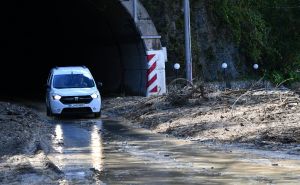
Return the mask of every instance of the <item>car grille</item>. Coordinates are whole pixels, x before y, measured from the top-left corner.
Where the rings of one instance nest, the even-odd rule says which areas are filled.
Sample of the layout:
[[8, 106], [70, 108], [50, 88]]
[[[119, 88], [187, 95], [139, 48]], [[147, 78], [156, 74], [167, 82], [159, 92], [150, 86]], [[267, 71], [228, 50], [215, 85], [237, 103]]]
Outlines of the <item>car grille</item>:
[[91, 102], [92, 101], [92, 97], [90, 96], [64, 96], [66, 97], [62, 97], [60, 100], [61, 103], [66, 104], [86, 104]]
[[83, 107], [85, 108], [64, 108], [62, 112], [62, 114], [88, 114], [93, 113], [91, 108], [87, 107]]

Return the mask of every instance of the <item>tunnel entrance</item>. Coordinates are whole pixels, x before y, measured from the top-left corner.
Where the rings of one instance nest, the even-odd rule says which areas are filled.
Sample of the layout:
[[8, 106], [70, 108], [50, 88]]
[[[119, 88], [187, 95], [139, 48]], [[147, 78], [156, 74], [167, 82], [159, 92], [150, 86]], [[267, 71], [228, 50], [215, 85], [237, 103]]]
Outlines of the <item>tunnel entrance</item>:
[[1, 62], [3, 66], [1, 68], [1, 95], [7, 96], [30, 97], [35, 97], [44, 98], [45, 87], [44, 86], [51, 68], [57, 66], [71, 66], [84, 65], [90, 69], [96, 81], [103, 82], [103, 94], [109, 95], [117, 93], [123, 93], [137, 95], [144, 95], [146, 90], [145, 84], [147, 83], [146, 74], [146, 67], [147, 62], [146, 51], [144, 44], [132, 18], [118, 0], [99, 0], [95, 1], [89, 0], [61, 0], [45, 1], [35, 0], [23, 1], [18, 0], [1, 7], [3, 15], [2, 17], [1, 48]]

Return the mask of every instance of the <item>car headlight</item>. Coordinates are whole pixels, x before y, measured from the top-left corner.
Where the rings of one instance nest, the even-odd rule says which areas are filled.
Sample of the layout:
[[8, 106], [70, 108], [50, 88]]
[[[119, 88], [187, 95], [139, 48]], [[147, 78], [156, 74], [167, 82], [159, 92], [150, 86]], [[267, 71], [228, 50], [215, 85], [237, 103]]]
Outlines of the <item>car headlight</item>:
[[53, 95], [53, 99], [56, 100], [60, 100], [61, 98], [61, 96], [59, 95]]
[[90, 96], [94, 99], [98, 98], [98, 95], [95, 93], [94, 93]]

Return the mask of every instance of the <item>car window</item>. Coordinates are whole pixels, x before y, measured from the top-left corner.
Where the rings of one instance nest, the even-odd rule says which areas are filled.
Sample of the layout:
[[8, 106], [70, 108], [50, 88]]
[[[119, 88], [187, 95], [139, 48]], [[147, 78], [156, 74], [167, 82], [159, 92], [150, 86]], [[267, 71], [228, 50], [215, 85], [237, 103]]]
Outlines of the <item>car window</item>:
[[94, 80], [90, 76], [82, 74], [62, 74], [58, 75], [55, 75], [53, 79], [53, 87], [56, 88], [60, 89], [69, 88], [91, 88], [95, 86]]

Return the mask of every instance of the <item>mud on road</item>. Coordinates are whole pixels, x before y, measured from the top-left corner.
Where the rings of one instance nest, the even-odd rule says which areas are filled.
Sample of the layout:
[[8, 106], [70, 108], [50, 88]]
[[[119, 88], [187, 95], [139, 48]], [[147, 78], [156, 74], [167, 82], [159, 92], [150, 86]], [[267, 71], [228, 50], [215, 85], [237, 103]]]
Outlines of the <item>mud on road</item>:
[[0, 102], [0, 133], [1, 137], [0, 142], [1, 149], [0, 152], [0, 156], [7, 155], [12, 155], [26, 153], [30, 153], [40, 149], [51, 136], [51, 126], [46, 124], [33, 110], [19, 105], [6, 102]]
[[[300, 100], [299, 95], [292, 91], [285, 89], [275, 89], [269, 90], [259, 89], [257, 90], [215, 91], [207, 93], [204, 99], [201, 94], [194, 93], [179, 104], [174, 104], [173, 99], [167, 96], [145, 98], [141, 97], [122, 97], [103, 99], [103, 106], [104, 117], [114, 117], [119, 116], [131, 121], [132, 126], [125, 129], [132, 135], [132, 128], [143, 127], [159, 133], [171, 135], [191, 141], [193, 148], [209, 143], [219, 143], [223, 146], [230, 144], [250, 144], [256, 149], [262, 149], [278, 151], [285, 150], [290, 154], [300, 156]], [[32, 109], [12, 103], [0, 102], [0, 184], [33, 184], [44, 184], [50, 182], [54, 184], [64, 184], [65, 176], [64, 172], [54, 164], [52, 159], [62, 155], [56, 153], [48, 154], [52, 149], [50, 142], [60, 135], [55, 135], [55, 131], [59, 131], [54, 125], [67, 129], [73, 124], [64, 125], [64, 121], [52, 119], [48, 120], [40, 115], [37, 109]], [[111, 133], [105, 135], [104, 146], [105, 151], [120, 157], [120, 161], [124, 160], [123, 155], [129, 155], [133, 162], [126, 164], [126, 167], [135, 164], [135, 155], [142, 156], [141, 164], [145, 164], [144, 157], [148, 155], [148, 150], [153, 150], [154, 146], [162, 146], [154, 143], [153, 148], [147, 148], [148, 145], [142, 146], [143, 150], [137, 152], [137, 137], [129, 141], [126, 134], [118, 140], [113, 137], [124, 134], [122, 129], [110, 128], [110, 122], [106, 127]], [[118, 175], [114, 173], [116, 158], [106, 157], [104, 172], [100, 178], [108, 182], [116, 182]], [[111, 143], [123, 146], [128, 150], [117, 153]], [[94, 132], [83, 130], [84, 126], [75, 123], [75, 127], [88, 135], [93, 135]], [[282, 171], [284, 160], [270, 164], [272, 169], [279, 166]], [[95, 135], [102, 135], [102, 130], [95, 129]], [[292, 163], [288, 163], [286, 173], [289, 174]], [[58, 147], [69, 147], [64, 143], [58, 142]], [[197, 155], [190, 157], [194, 160], [201, 150], [194, 151]], [[166, 147], [158, 147], [158, 149], [168, 151]], [[128, 175], [128, 182], [134, 176]], [[289, 175], [297, 180], [298, 176]], [[90, 123], [89, 119], [81, 123]], [[178, 149], [178, 145], [174, 145], [174, 149]], [[209, 157], [212, 149], [208, 149]], [[92, 123], [91, 128], [97, 128]], [[231, 149], [226, 151], [231, 154]], [[125, 121], [123, 125], [129, 125]], [[131, 141], [132, 147], [128, 147]], [[184, 151], [189, 151], [185, 147]], [[110, 135], [113, 139], [109, 140]], [[85, 147], [81, 148], [86, 151]], [[94, 138], [88, 136], [86, 138]]]
[[59, 174], [55, 169], [55, 168], [47, 158], [46, 154], [49, 150], [49, 141], [51, 140], [52, 126], [48, 124], [43, 120], [31, 109], [19, 105], [6, 102], [0, 102], [0, 176], [0, 184], [19, 184], [21, 180], [26, 184], [26, 182], [30, 183], [34, 178], [37, 185], [47, 179], [59, 178]]
[[300, 132], [300, 100], [299, 95], [292, 91], [287, 89], [258, 89], [256, 90], [238, 90], [216, 91], [207, 93], [205, 99], [199, 94], [195, 93], [188, 97], [184, 103], [175, 105], [167, 95], [159, 97], [142, 98], [138, 97], [121, 97], [108, 99], [104, 101], [104, 110], [113, 114], [119, 115], [142, 127], [150, 129], [156, 132], [173, 135], [182, 138], [198, 141], [204, 143], [229, 143], [250, 144], [257, 148], [276, 150], [287, 147], [291, 148], [291, 153], [299, 154]]

